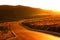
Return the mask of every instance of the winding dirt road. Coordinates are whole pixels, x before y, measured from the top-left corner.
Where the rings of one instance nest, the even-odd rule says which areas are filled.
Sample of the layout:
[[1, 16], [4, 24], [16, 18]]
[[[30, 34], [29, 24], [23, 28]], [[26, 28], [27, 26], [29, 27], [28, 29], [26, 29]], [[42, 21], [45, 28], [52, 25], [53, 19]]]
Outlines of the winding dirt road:
[[27, 29], [20, 25], [18, 24], [20, 24], [25, 20], [21, 20], [19, 21], [9, 22], [3, 23], [5, 24], [0, 24], [1, 27], [1, 25], [5, 26], [9, 26], [11, 29], [11, 31], [13, 31], [16, 37], [11, 39], [12, 40], [60, 40], [60, 37], [56, 37], [51, 35], [39, 32], [32, 31]]

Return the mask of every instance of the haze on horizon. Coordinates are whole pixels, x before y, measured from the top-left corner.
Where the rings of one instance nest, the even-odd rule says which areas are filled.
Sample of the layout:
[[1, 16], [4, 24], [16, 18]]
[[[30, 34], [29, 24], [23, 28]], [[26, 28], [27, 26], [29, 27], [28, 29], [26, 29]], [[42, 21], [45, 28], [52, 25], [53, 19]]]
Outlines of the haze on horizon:
[[12, 5], [18, 5], [29, 6], [37, 8], [48, 9], [49, 10], [60, 11], [60, 0], [0, 0], [0, 5], [5, 5], [3, 4]]

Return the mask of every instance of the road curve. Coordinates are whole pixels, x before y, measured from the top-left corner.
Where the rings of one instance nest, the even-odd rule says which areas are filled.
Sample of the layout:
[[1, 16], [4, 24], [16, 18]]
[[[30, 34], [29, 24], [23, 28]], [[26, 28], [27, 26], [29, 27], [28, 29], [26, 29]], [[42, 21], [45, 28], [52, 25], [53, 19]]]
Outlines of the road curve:
[[[16, 37], [10, 40], [60, 40], [60, 37], [56, 37], [51, 35], [39, 32], [32, 31], [27, 29], [20, 25], [18, 25], [24, 21], [25, 20], [20, 20], [18, 21], [10, 22], [4, 23], [4, 24], [4, 26], [8, 26], [12, 29], [10, 30], [13, 31]], [[3, 25], [3, 24], [1, 24], [0, 25]]]

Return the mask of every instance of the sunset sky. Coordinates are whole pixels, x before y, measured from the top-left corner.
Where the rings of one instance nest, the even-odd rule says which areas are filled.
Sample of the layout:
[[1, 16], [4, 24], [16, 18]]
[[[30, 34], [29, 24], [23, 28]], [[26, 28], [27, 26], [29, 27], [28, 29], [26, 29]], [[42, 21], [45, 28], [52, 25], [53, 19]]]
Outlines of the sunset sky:
[[60, 0], [0, 0], [0, 5], [4, 4], [13, 5], [21, 5], [34, 7], [40, 8], [53, 10], [58, 11], [60, 11]]

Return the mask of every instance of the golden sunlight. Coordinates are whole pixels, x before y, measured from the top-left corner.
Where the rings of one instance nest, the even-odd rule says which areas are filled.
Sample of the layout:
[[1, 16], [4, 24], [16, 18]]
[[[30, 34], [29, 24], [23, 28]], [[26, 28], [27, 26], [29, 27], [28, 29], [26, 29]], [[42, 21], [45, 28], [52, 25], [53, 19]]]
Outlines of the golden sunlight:
[[0, 3], [0, 5], [4, 4], [13, 5], [21, 5], [34, 7], [39, 8], [48, 9], [49, 10], [60, 11], [60, 0], [1, 0]]
[[[60, 28], [60, 1], [58, 0], [0, 0], [0, 40], [7, 40], [11, 38], [13, 39], [11, 40], [60, 40], [60, 30], [59, 32]], [[15, 6], [17, 5], [24, 5], [22, 6]], [[6, 5], [8, 6], [5, 6]], [[14, 6], [11, 6], [12, 5]], [[27, 7], [28, 6], [30, 7]], [[6, 31], [8, 32], [5, 32]]]

